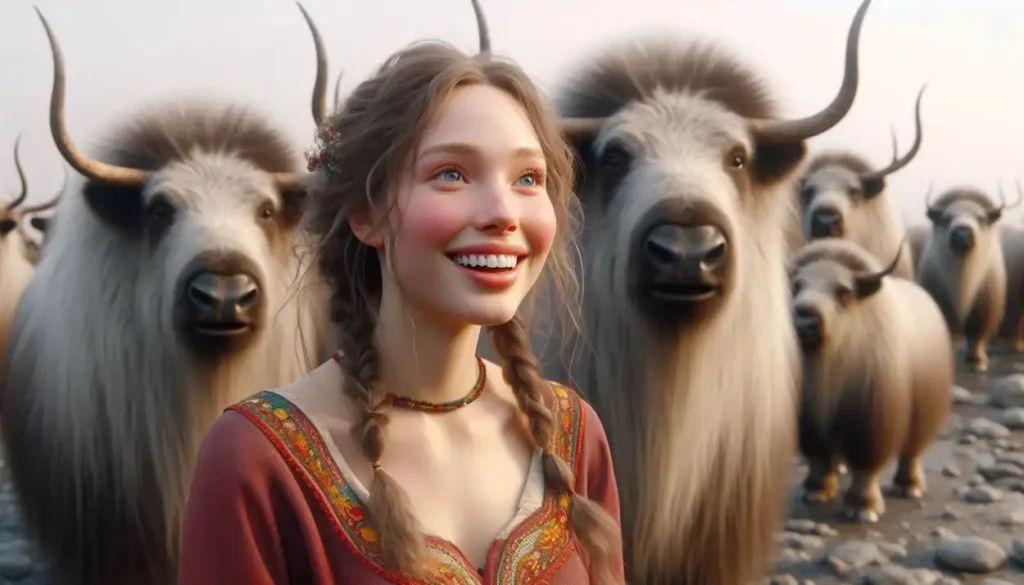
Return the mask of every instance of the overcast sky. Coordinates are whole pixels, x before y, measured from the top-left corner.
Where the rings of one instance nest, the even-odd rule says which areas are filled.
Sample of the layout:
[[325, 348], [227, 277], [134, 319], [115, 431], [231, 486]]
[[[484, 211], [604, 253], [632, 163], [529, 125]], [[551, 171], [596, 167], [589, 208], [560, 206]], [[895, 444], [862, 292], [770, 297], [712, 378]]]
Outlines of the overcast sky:
[[[847, 147], [882, 165], [891, 157], [889, 126], [895, 124], [904, 148], [913, 140], [913, 101], [922, 82], [930, 82], [923, 104], [924, 142], [916, 161], [890, 179], [890, 190], [908, 222], [923, 223], [923, 195], [930, 181], [939, 188], [968, 183], [993, 192], [1001, 179], [1012, 196], [1014, 180], [1024, 178], [1024, 118], [1019, 109], [1024, 97], [1024, 2], [1017, 0], [873, 0], [861, 37], [861, 85], [852, 111], [835, 129], [809, 143], [812, 149]], [[312, 41], [295, 2], [282, 0], [37, 0], [64, 49], [68, 79], [67, 120], [72, 138], [87, 151], [102, 141], [108, 124], [157, 100], [211, 96], [243, 102], [272, 117], [302, 150], [310, 144], [313, 126], [308, 102], [316, 64]], [[801, 116], [818, 110], [832, 98], [842, 77], [842, 45], [859, 0], [481, 0], [489, 20], [495, 52], [514, 58], [550, 92], [565, 72], [607, 42], [657, 32], [716, 39], [764, 72], [786, 115]], [[63, 161], [52, 145], [46, 120], [52, 70], [45, 34], [28, 0], [1, 0], [0, 19], [0, 195], [17, 187], [10, 151], [16, 136], [23, 133], [22, 154], [30, 184], [30, 202], [48, 198], [60, 187]], [[441, 38], [468, 50], [476, 50], [475, 24], [469, 0], [382, 0], [375, 2], [303, 1], [320, 28], [328, 50], [332, 78], [344, 69], [343, 94], [364, 78], [393, 51], [418, 39]]]

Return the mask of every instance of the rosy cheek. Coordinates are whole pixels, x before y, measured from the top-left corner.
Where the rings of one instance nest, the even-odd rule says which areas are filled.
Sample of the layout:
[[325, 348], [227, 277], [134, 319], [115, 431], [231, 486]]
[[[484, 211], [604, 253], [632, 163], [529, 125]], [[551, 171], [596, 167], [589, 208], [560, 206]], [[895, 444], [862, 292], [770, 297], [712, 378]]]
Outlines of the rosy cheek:
[[539, 196], [530, 200], [530, 204], [524, 209], [521, 225], [534, 256], [542, 258], [547, 256], [550, 250], [557, 231], [557, 221], [551, 200], [545, 196]]
[[462, 232], [468, 223], [466, 206], [453, 197], [433, 197], [429, 195], [418, 195], [411, 198], [402, 210], [399, 237], [403, 247], [438, 249], [443, 249]]

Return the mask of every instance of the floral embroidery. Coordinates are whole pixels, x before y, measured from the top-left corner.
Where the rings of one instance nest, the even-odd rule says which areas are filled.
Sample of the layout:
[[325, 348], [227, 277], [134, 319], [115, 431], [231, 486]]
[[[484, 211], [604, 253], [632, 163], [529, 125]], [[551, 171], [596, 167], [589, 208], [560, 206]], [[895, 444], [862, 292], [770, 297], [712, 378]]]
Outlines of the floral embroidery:
[[[482, 582], [475, 569], [452, 544], [430, 536], [426, 540], [435, 568], [426, 583], [397, 574], [382, 567], [379, 539], [359, 498], [338, 469], [318, 431], [303, 413], [282, 396], [268, 390], [229, 408], [245, 416], [268, 436], [282, 455], [305, 481], [332, 520], [336, 531], [355, 556], [369, 569], [395, 583], [406, 585], [476, 585]], [[568, 520], [569, 497], [548, 491], [541, 508], [516, 527], [506, 541], [497, 544], [500, 550], [493, 575], [495, 585], [525, 585], [550, 579], [575, 550]], [[583, 412], [578, 395], [552, 383], [553, 393], [545, 397], [559, 426], [553, 452], [568, 462], [575, 475], [578, 471], [584, 426]]]

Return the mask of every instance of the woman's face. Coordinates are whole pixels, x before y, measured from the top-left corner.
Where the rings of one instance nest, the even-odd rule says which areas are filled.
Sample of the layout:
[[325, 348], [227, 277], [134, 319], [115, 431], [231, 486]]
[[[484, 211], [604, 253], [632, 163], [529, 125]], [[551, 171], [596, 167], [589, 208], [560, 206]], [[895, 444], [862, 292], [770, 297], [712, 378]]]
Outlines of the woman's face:
[[406, 177], [400, 184], [397, 207], [391, 219], [393, 249], [388, 251], [405, 303], [451, 324], [498, 325], [511, 319], [541, 273], [556, 232], [556, 216], [545, 185], [546, 163], [540, 144], [524, 109], [515, 99], [497, 88], [474, 84], [455, 90], [424, 134]]

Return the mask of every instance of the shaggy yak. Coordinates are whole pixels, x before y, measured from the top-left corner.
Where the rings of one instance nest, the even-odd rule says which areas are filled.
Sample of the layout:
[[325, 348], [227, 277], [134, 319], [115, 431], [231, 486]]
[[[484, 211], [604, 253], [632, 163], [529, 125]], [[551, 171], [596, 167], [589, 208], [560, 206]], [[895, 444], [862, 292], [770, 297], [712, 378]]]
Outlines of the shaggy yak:
[[937, 435], [951, 407], [954, 378], [953, 350], [950, 335], [939, 307], [919, 285], [904, 279], [887, 277], [895, 272], [903, 251], [900, 245], [889, 265], [883, 268], [877, 258], [851, 240], [833, 238], [812, 242], [799, 253], [792, 263], [793, 319], [803, 353], [803, 385], [799, 424], [799, 448], [810, 464], [804, 485], [807, 502], [829, 501], [837, 495], [837, 466], [844, 461], [852, 476], [844, 500], [849, 516], [861, 522], [875, 522], [884, 511], [884, 500], [878, 483], [881, 471], [897, 454], [900, 460], [893, 482], [896, 496], [920, 499], [926, 485], [920, 457]]
[[[551, 343], [545, 334], [535, 333], [547, 377], [574, 383], [599, 413], [609, 436], [620, 493], [628, 581], [637, 584], [744, 585], [760, 577], [774, 551], [774, 540], [784, 509], [795, 445], [799, 354], [790, 320], [783, 217], [789, 210], [798, 166], [805, 154], [805, 140], [828, 131], [844, 117], [854, 101], [858, 80], [858, 38], [870, 0], [864, 0], [852, 21], [846, 47], [844, 80], [836, 98], [821, 112], [800, 120], [778, 119], [768, 90], [757, 74], [712, 44], [667, 42], [623, 46], [592, 63], [566, 84], [560, 107], [566, 132], [581, 158], [577, 184], [585, 218], [581, 242], [583, 279], [582, 335], [568, 344]], [[576, 345], [584, 349], [580, 356], [569, 355]]]
[[56, 146], [70, 166], [87, 178], [83, 187], [64, 196], [36, 273], [18, 309], [7, 354], [2, 403], [2, 423], [9, 470], [29, 529], [57, 574], [56, 582], [83, 585], [167, 585], [175, 582], [180, 526], [196, 451], [203, 435], [225, 406], [264, 388], [286, 384], [307, 372], [314, 360], [332, 350], [326, 315], [326, 295], [317, 279], [303, 285], [296, 277], [304, 269], [294, 248], [306, 241], [298, 223], [305, 195], [304, 178], [296, 151], [263, 119], [241, 108], [191, 105], [153, 109], [114, 134], [102, 159], [90, 159], [73, 145], [64, 122], [65, 73], [62, 53], [50, 26], [39, 13], [50, 44], [54, 69], [49, 122]]
[[27, 183], [21, 163], [19, 153], [21, 136], [14, 141], [14, 163], [20, 184], [20, 193], [11, 201], [0, 208], [0, 357], [6, 345], [8, 332], [15, 314], [19, 300], [32, 279], [39, 252], [39, 246], [27, 231], [26, 218], [31, 226], [44, 233], [49, 219], [42, 216], [29, 216], [49, 209], [55, 205], [60, 195], [50, 201], [32, 206], [22, 206], [28, 194]]
[[[922, 140], [920, 105], [926, 86], [921, 87], [915, 105], [915, 141], [907, 153], [900, 158], [895, 152], [892, 162], [884, 168], [875, 170], [860, 156], [847, 152], [827, 152], [817, 156], [807, 165], [799, 191], [802, 237], [807, 241], [830, 237], [846, 238], [856, 242], [880, 259], [891, 259], [905, 238], [904, 223], [886, 190], [886, 177], [902, 169], [912, 161], [919, 151]], [[903, 254], [895, 275], [912, 281], [914, 273], [912, 254]]]
[[988, 344], [997, 334], [1005, 312], [1007, 277], [999, 221], [1007, 207], [1000, 191], [1001, 204], [996, 208], [984, 193], [972, 188], [959, 187], [946, 191], [931, 204], [929, 191], [926, 201], [927, 215], [933, 226], [918, 267], [918, 282], [938, 304], [951, 331], [964, 334], [967, 344], [965, 360], [975, 371], [984, 372], [988, 369]]

